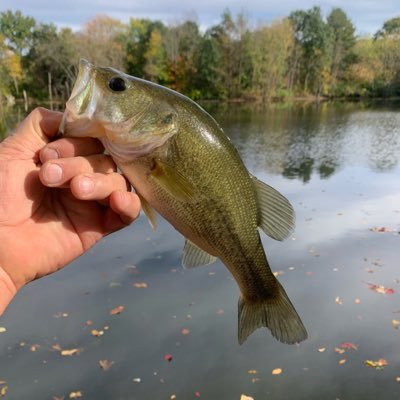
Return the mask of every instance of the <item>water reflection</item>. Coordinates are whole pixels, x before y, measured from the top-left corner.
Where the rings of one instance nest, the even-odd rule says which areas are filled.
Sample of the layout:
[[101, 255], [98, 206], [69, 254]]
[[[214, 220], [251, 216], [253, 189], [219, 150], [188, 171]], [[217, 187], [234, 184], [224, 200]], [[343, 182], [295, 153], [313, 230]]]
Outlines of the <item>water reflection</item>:
[[243, 106], [231, 113], [228, 109], [220, 110], [216, 113], [227, 133], [235, 142], [239, 150], [250, 163], [250, 168], [265, 169], [271, 173], [278, 174], [291, 179], [298, 178], [305, 183], [309, 181], [313, 173], [317, 173], [322, 179], [328, 178], [344, 165], [354, 165], [368, 163], [373, 170], [382, 171], [393, 169], [398, 165], [400, 156], [400, 116], [397, 103], [378, 105], [343, 103], [323, 103], [291, 107], [287, 109], [276, 107], [262, 108]]

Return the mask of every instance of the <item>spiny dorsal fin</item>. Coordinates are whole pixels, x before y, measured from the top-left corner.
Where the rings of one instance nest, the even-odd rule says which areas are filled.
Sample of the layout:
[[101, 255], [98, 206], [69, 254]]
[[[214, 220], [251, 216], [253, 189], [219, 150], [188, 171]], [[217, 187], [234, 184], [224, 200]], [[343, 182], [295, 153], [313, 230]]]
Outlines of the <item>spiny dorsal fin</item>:
[[140, 199], [141, 205], [141, 206], [145, 214], [148, 219], [150, 225], [153, 230], [156, 230], [157, 226], [156, 214], [155, 214], [154, 210], [146, 200], [137, 192], [136, 193]]
[[257, 200], [259, 211], [259, 226], [267, 235], [276, 240], [282, 241], [288, 237], [293, 231], [295, 223], [295, 216], [293, 208], [287, 199], [276, 190], [253, 176], [253, 179], [257, 195]]
[[186, 239], [184, 247], [183, 252], [182, 264], [184, 268], [193, 268], [199, 266], [208, 265], [213, 263], [216, 261], [216, 257], [213, 256], [201, 249], [193, 243], [187, 239]]
[[194, 196], [195, 190], [194, 186], [177, 170], [166, 163], [160, 160], [154, 160], [154, 166], [151, 172], [151, 177], [165, 190], [178, 200], [183, 201], [189, 202], [193, 200]]

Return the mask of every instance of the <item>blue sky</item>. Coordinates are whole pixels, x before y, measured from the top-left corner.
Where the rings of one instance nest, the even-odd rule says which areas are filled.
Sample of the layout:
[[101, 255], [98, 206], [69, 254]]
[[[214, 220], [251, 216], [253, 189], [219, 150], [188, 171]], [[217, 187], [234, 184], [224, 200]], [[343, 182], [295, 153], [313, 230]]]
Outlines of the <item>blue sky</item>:
[[253, 25], [268, 22], [285, 17], [292, 11], [298, 9], [308, 9], [315, 5], [319, 5], [326, 16], [333, 7], [341, 7], [353, 22], [359, 35], [372, 34], [382, 27], [383, 22], [389, 19], [400, 15], [400, 0], [394, 0], [300, 0], [246, 0], [245, 2], [236, 0], [175, 0], [169, 1], [153, 0], [71, 0], [58, 2], [53, 0], [0, 0], [0, 11], [11, 10], [21, 10], [23, 14], [33, 16], [36, 20], [47, 23], [52, 22], [59, 26], [69, 26], [77, 30], [87, 21], [97, 14], [105, 14], [126, 22], [130, 17], [159, 19], [168, 24], [176, 23], [188, 17], [195, 18], [202, 28], [218, 23], [223, 10], [228, 7], [234, 14], [244, 11]]

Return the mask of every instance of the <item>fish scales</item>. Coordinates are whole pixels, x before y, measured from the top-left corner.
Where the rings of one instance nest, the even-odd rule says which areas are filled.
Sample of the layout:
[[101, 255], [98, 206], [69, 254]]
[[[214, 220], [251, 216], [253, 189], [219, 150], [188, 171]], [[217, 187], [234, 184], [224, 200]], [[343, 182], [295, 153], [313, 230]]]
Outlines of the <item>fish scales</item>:
[[185, 245], [183, 263], [188, 267], [211, 263], [218, 257], [232, 274], [240, 289], [238, 324], [238, 335], [240, 344], [258, 327], [267, 327], [278, 340], [287, 343], [297, 343], [307, 338], [307, 332], [285, 291], [271, 271], [261, 242], [258, 227], [275, 239], [282, 240], [289, 235], [293, 226], [294, 214], [289, 202], [274, 189], [258, 180], [249, 173], [236, 150], [213, 118], [196, 104], [183, 95], [150, 82], [129, 76], [114, 69], [95, 66], [83, 60], [80, 64], [80, 71], [71, 96], [67, 103], [61, 128], [66, 136], [91, 136], [99, 138], [139, 195], [144, 209], [151, 223], [155, 224], [153, 208], [173, 225], [187, 240]]

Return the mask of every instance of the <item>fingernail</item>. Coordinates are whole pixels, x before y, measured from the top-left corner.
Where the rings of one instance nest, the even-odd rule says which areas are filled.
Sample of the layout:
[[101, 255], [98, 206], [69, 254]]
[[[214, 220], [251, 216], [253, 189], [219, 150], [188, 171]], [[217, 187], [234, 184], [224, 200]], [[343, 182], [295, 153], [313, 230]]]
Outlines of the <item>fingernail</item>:
[[78, 184], [81, 194], [86, 195], [91, 194], [94, 190], [94, 183], [92, 179], [88, 177], [84, 177], [79, 180]]
[[59, 154], [58, 153], [55, 149], [50, 148], [46, 148], [42, 150], [41, 155], [41, 159], [42, 163], [46, 162], [46, 161], [59, 158]]
[[45, 166], [44, 173], [44, 177], [47, 183], [52, 184], [56, 184], [60, 182], [62, 178], [62, 168], [57, 164], [50, 163]]

